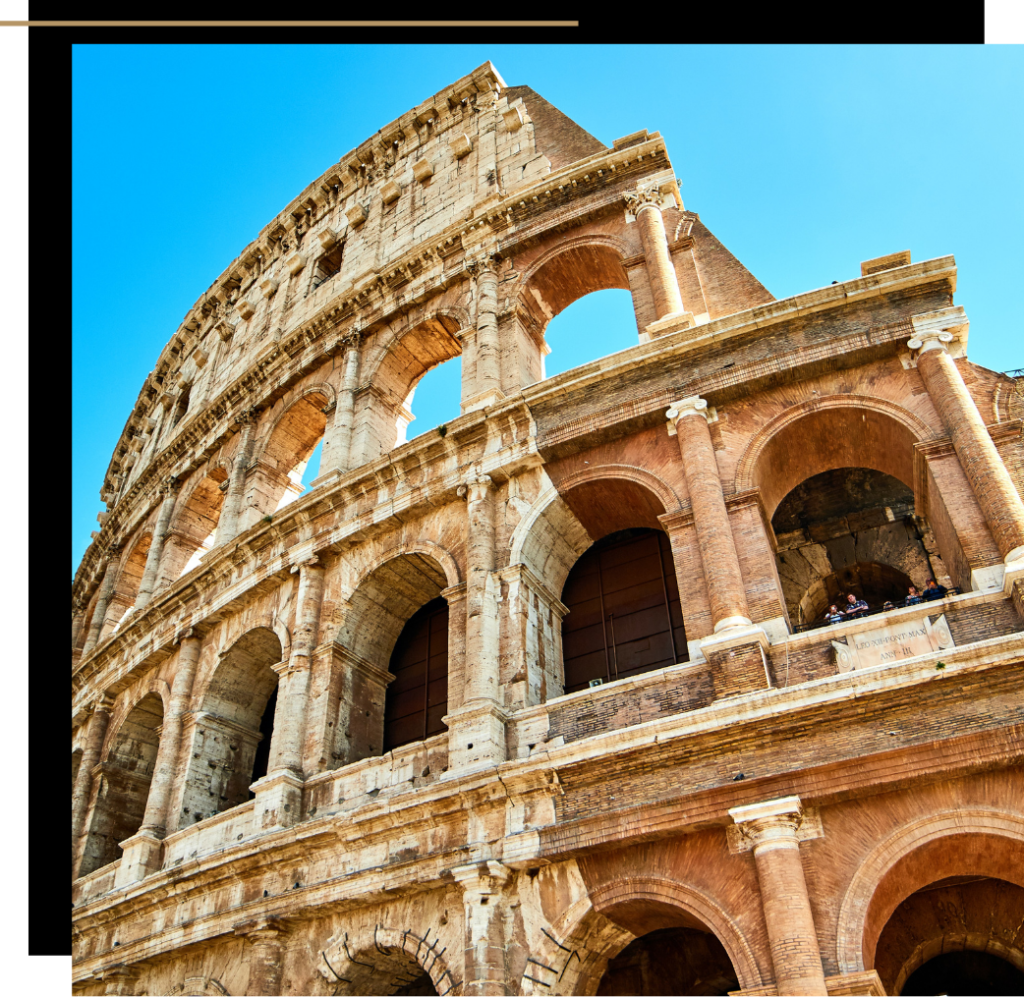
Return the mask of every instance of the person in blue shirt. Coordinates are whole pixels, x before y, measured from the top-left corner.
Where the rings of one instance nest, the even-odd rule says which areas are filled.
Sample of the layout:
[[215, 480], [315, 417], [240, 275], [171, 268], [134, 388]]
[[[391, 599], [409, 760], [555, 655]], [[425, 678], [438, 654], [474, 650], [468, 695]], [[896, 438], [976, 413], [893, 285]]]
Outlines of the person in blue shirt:
[[926, 600], [931, 601], [944, 598], [947, 594], [947, 588], [937, 585], [934, 579], [929, 578], [926, 583], [926, 587], [922, 597]]
[[915, 587], [911, 585], [908, 591], [908, 595], [905, 600], [905, 606], [915, 605], [922, 602], [922, 595], [918, 593]]
[[847, 597], [848, 604], [845, 608], [846, 617], [852, 617], [862, 615], [868, 611], [869, 607], [866, 601], [859, 599], [851, 592]]

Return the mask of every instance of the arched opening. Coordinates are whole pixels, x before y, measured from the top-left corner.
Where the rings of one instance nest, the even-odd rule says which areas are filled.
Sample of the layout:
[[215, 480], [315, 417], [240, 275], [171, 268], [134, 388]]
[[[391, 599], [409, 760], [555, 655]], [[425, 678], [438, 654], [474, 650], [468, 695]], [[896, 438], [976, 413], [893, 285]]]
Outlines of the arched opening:
[[445, 731], [439, 720], [447, 712], [447, 641], [448, 607], [440, 592], [449, 584], [444, 568], [432, 557], [422, 553], [408, 553], [389, 559], [365, 576], [350, 599], [335, 641], [344, 651], [337, 683], [338, 703], [334, 755], [342, 765]]
[[[461, 355], [462, 347], [458, 337], [459, 323], [449, 315], [437, 315], [397, 335], [389, 329], [377, 333], [366, 373], [373, 389], [357, 392], [356, 402], [352, 465], [371, 460], [407, 440], [407, 428], [414, 418], [411, 406], [424, 375]], [[460, 389], [456, 388], [434, 413], [453, 412], [452, 418], [459, 414]], [[450, 365], [443, 373], [439, 372], [434, 378], [444, 384], [451, 382], [453, 373], [462, 365]], [[425, 431], [428, 412], [424, 410], [421, 426], [415, 433]]]
[[613, 532], [599, 540], [582, 555], [568, 574], [560, 599], [569, 611], [562, 623], [564, 689], [566, 693], [647, 672], [687, 660], [687, 646], [671, 549], [665, 534], [661, 529], [633, 528]]
[[214, 546], [216, 530], [223, 504], [228, 472], [224, 468], [218, 467], [203, 475], [176, 513], [161, 557], [161, 574], [163, 583], [171, 583], [198, 565], [202, 557]]
[[200, 708], [194, 716], [189, 769], [184, 790], [179, 825], [186, 826], [245, 802], [252, 797], [250, 789], [260, 764], [265, 772], [272, 738], [278, 676], [272, 667], [282, 661], [281, 642], [272, 630], [261, 627], [248, 631], [224, 654], [203, 696]]
[[112, 633], [126, 626], [132, 615], [145, 567], [152, 539], [148, 533], [138, 539], [122, 562], [115, 588], [115, 595], [108, 607], [107, 620], [114, 620]]
[[898, 993], [906, 995], [959, 994], [972, 995], [1003, 995], [1024, 993], [1024, 972], [1006, 960], [987, 952], [967, 950], [939, 954], [914, 971]]
[[304, 395], [292, 404], [279, 418], [250, 472], [248, 492], [254, 496], [253, 503], [261, 515], [272, 514], [290, 503], [303, 492], [303, 481], [308, 463], [325, 433], [328, 399], [325, 391], [315, 390]]
[[550, 320], [544, 331], [545, 341], [550, 351], [542, 361], [543, 367], [542, 377], [550, 377], [608, 355], [637, 345], [637, 326], [632, 297], [628, 290], [606, 289], [588, 294], [574, 301]]
[[832, 604], [842, 609], [850, 593], [867, 602], [872, 611], [904, 606], [910, 584], [922, 591], [928, 578], [937, 576], [941, 585], [951, 585], [937, 552], [928, 550], [926, 525], [914, 516], [915, 500], [913, 490], [899, 478], [871, 467], [838, 467], [809, 476], [781, 499], [771, 519], [777, 542], [776, 564], [790, 619], [798, 630], [825, 623]]
[[117, 729], [95, 783], [95, 793], [88, 833], [79, 874], [83, 876], [118, 859], [120, 855], [119, 843], [134, 835], [142, 824], [159, 746], [159, 729], [163, 721], [163, 703], [157, 694], [149, 693], [131, 710]]
[[449, 615], [447, 602], [438, 596], [422, 607], [409, 619], [398, 638], [390, 658], [389, 671], [395, 678], [387, 687], [385, 702], [383, 750], [422, 740], [448, 730], [441, 718], [447, 714], [448, 696], [448, 631]]
[[1024, 993], [1024, 940], [1017, 929], [1024, 921], [1024, 888], [1001, 879], [969, 875], [944, 878], [918, 889], [896, 907], [878, 938], [874, 966], [889, 994], [999, 994]]
[[396, 445], [400, 445], [410, 439], [420, 436], [459, 417], [461, 410], [460, 402], [462, 377], [462, 366], [461, 357], [456, 357], [431, 368], [413, 385], [396, 420]]
[[191, 386], [190, 384], [184, 384], [181, 389], [174, 407], [172, 418], [170, 424], [172, 428], [178, 424], [187, 412], [189, 407]]
[[596, 995], [724, 995], [739, 988], [736, 973], [722, 943], [711, 933], [703, 928], [681, 926], [655, 929], [637, 938], [610, 960], [596, 990]]

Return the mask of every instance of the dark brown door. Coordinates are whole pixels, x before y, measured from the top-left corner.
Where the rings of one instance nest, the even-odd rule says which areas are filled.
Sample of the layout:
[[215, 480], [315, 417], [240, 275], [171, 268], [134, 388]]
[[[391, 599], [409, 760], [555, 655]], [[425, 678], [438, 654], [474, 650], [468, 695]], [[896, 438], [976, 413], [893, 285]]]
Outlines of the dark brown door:
[[563, 588], [562, 601], [570, 609], [563, 622], [563, 653], [566, 694], [588, 686], [593, 679], [612, 681], [687, 660], [687, 646], [670, 546], [663, 531], [648, 529], [630, 529], [611, 534], [594, 544], [574, 565]]
[[446, 601], [439, 597], [421, 608], [410, 618], [399, 637], [391, 657], [389, 669], [396, 677], [388, 686], [385, 704], [384, 751], [447, 731], [441, 719], [447, 712], [448, 650], [448, 607]]

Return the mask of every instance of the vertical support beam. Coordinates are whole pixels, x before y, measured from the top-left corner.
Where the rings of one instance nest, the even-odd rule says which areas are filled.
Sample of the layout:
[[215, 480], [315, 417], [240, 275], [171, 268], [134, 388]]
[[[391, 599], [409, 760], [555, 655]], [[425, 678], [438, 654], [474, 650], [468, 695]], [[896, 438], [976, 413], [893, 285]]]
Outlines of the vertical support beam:
[[278, 917], [270, 916], [247, 921], [235, 926], [234, 935], [244, 938], [253, 947], [249, 959], [249, 976], [246, 994], [258, 997], [274, 997], [281, 994], [284, 947], [284, 936], [289, 932], [286, 923]]
[[953, 333], [941, 327], [947, 322], [952, 326], [963, 324], [962, 309], [953, 309], [943, 323], [943, 317], [934, 315], [914, 316], [915, 336], [907, 342], [910, 349], [918, 351], [917, 369], [951, 439], [956, 453], [981, 507], [1005, 565], [1020, 561], [1024, 567], [1024, 505], [999, 455], [973, 399], [946, 345], [954, 339]]
[[86, 813], [92, 789], [93, 770], [100, 760], [100, 755], [106, 734], [113, 705], [113, 699], [105, 693], [96, 703], [89, 721], [83, 750], [73, 791], [72, 812], [73, 879], [77, 877], [83, 844]]
[[147, 558], [145, 567], [136, 600], [136, 611], [143, 609], [150, 601], [156, 585], [163, 548], [173, 511], [179, 484], [176, 477], [172, 476], [161, 487], [163, 499]]
[[502, 707], [499, 679], [499, 625], [497, 609], [498, 580], [494, 572], [494, 498], [492, 481], [487, 475], [479, 475], [469, 479], [458, 491], [467, 497], [468, 538], [467, 543], [466, 628], [462, 707], [451, 711], [446, 719], [450, 730], [450, 772], [469, 767], [494, 766], [505, 759], [505, 712]]
[[343, 338], [345, 367], [342, 386], [338, 393], [333, 422], [324, 439], [319, 476], [313, 483], [314, 487], [326, 476], [334, 472], [345, 472], [354, 466], [352, 451], [355, 394], [359, 383], [361, 333], [353, 330]]
[[708, 426], [706, 400], [694, 396], [674, 403], [666, 414], [676, 434], [701, 550], [715, 634], [731, 627], [751, 625], [740, 567]]
[[325, 567], [314, 556], [290, 570], [299, 574], [296, 615], [289, 660], [274, 667], [280, 676], [277, 707], [267, 776], [255, 783], [256, 811], [263, 827], [289, 826], [299, 820], [301, 815], [301, 787], [303, 783], [303, 750], [305, 739], [307, 705], [312, 653], [317, 644]]
[[244, 410], [237, 418], [241, 426], [241, 440], [234, 457], [223, 506], [217, 528], [216, 545], [227, 544], [239, 534], [239, 519], [245, 493], [246, 477], [251, 459], [256, 421], [255, 409]]
[[190, 628], [180, 639], [177, 666], [161, 731], [159, 745], [142, 824], [138, 832], [121, 843], [123, 854], [115, 882], [116, 887], [138, 881], [161, 867], [161, 843], [167, 832], [168, 810], [175, 780], [183, 733], [183, 721], [189, 710], [193, 683], [198, 663], [202, 642]]
[[710, 664], [717, 698], [768, 688], [770, 682], [765, 651], [769, 643], [765, 630], [751, 623], [743, 578], [708, 425], [706, 400], [693, 396], [676, 402], [666, 413], [672, 430], [676, 433], [689, 494], [711, 612], [712, 635], [701, 641], [701, 650]]
[[478, 408], [493, 404], [504, 397], [501, 387], [501, 350], [497, 321], [498, 300], [497, 296], [498, 276], [494, 262], [487, 256], [480, 263], [476, 278], [476, 301], [477, 307], [476, 330], [476, 356], [475, 361], [476, 393], [471, 407]]
[[82, 650], [82, 659], [86, 658], [93, 650], [98, 642], [105, 619], [108, 604], [113, 593], [120, 562], [121, 546], [112, 544], [106, 551], [104, 573], [99, 592], [92, 616], [86, 640]]
[[636, 216], [656, 313], [656, 321], [675, 314], [682, 314], [684, 309], [668, 245], [661, 208], [661, 196], [655, 191], [641, 191], [625, 195], [627, 206]]
[[819, 946], [803, 872], [798, 840], [821, 836], [820, 828], [805, 820], [799, 797], [792, 796], [763, 803], [729, 809], [729, 813], [739, 828], [741, 849], [753, 849], [777, 987], [778, 995], [823, 995], [827, 993]]
[[504, 925], [506, 906], [501, 892], [511, 878], [511, 870], [495, 860], [453, 868], [452, 872], [463, 891], [464, 915], [464, 980], [463, 993], [468, 996], [503, 995], [511, 993], [505, 973], [505, 951], [506, 943]]

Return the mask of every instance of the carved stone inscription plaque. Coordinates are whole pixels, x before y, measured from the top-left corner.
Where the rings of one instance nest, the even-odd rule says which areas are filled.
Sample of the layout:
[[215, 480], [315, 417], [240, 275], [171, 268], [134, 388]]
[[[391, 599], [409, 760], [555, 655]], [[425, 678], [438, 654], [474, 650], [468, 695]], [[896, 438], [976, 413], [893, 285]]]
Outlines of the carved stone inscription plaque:
[[842, 672], [893, 662], [938, 650], [943, 650], [955, 646], [943, 613], [933, 622], [927, 617], [849, 635], [847, 643], [832, 641], [838, 669]]

